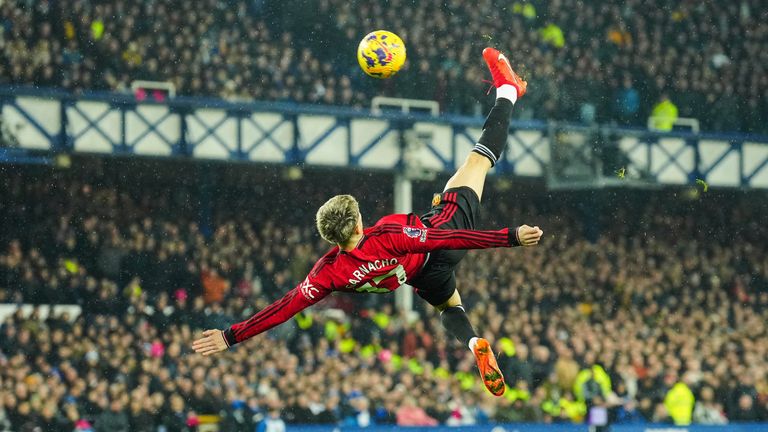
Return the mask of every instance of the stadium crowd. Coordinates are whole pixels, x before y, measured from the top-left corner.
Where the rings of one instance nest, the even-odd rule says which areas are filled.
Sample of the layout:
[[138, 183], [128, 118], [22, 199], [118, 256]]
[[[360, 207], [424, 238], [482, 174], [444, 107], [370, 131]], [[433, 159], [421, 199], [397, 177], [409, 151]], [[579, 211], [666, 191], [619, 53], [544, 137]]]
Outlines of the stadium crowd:
[[[88, 431], [194, 431], [207, 415], [219, 415], [223, 431], [252, 431], [259, 422], [346, 424], [457, 425], [494, 421], [581, 422], [590, 407], [607, 407], [614, 422], [716, 423], [768, 420], [768, 269], [768, 231], [759, 221], [767, 200], [749, 195], [709, 193], [694, 201], [676, 193], [638, 193], [637, 197], [589, 195], [551, 199], [529, 191], [488, 187], [487, 226], [532, 222], [543, 226], [548, 234], [540, 248], [473, 252], [458, 272], [461, 294], [479, 331], [496, 342], [509, 387], [504, 398], [491, 397], [478, 380], [470, 351], [445, 335], [434, 312], [417, 299], [418, 319], [394, 311], [391, 295], [335, 295], [290, 322], [214, 359], [192, 354], [190, 342], [203, 328], [222, 328], [255, 312], [294, 286], [326, 247], [312, 229], [312, 211], [344, 181], [314, 173], [299, 182], [278, 177], [262, 182], [246, 180], [217, 184], [210, 224], [200, 221], [203, 193], [194, 185], [136, 184], [105, 169], [101, 176], [81, 177], [62, 174], [5, 174], [0, 186], [0, 303], [77, 304], [83, 308], [79, 317], [14, 314], [0, 323], [0, 430]], [[391, 204], [379, 178], [364, 176], [356, 179], [367, 222], [375, 221]], [[604, 208], [596, 221], [601, 234], [591, 242], [584, 237], [585, 199]], [[438, 183], [420, 186], [417, 195], [429, 198]], [[494, 194], [522, 197], [513, 203]]]
[[[768, 33], [768, 11], [760, 0], [731, 2], [623, 1], [600, 2], [591, 0], [515, 1], [500, 5], [492, 1], [468, 2], [448, 0], [370, 2], [341, 0], [289, 0], [277, 2], [234, 0], [200, 0], [193, 9], [180, 0], [162, 0], [141, 2], [77, 0], [70, 2], [15, 0], [0, 3], [0, 83], [63, 88], [75, 91], [102, 90], [125, 91], [135, 79], [173, 82], [179, 94], [212, 96], [235, 100], [276, 100], [366, 107], [373, 93], [438, 100], [445, 112], [479, 115], [483, 111], [476, 101], [485, 89], [485, 70], [478, 56], [483, 46], [493, 45], [510, 52], [512, 60], [530, 80], [529, 102], [516, 113], [518, 117], [642, 125], [660, 101], [671, 100], [681, 116], [699, 118], [704, 130], [768, 133], [768, 53], [763, 47]], [[361, 36], [376, 28], [388, 28], [403, 36], [408, 48], [407, 70], [391, 81], [373, 82], [358, 70], [354, 53]]]

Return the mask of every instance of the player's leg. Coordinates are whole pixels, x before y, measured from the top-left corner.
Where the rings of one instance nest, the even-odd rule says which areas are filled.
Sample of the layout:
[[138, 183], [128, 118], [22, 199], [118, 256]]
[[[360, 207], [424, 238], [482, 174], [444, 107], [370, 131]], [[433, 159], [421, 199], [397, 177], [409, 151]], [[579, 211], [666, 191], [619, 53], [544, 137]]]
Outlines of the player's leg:
[[450, 298], [445, 302], [434, 307], [440, 312], [442, 323], [446, 330], [467, 346], [474, 354], [480, 375], [486, 388], [494, 395], [499, 396], [504, 394], [506, 386], [503, 375], [491, 348], [490, 344], [486, 339], [479, 337], [477, 333], [471, 324], [462, 304], [458, 290], [454, 290]]
[[527, 85], [512, 69], [505, 56], [493, 48], [486, 48], [483, 52], [483, 56], [493, 77], [494, 85], [496, 89], [496, 102], [485, 121], [482, 134], [475, 147], [467, 157], [464, 163], [450, 179], [445, 186], [445, 190], [461, 187], [470, 187], [481, 200], [486, 175], [489, 169], [494, 166], [506, 146], [507, 136], [513, 106], [517, 99], [525, 94]]
[[419, 280], [414, 281], [417, 288], [417, 294], [438, 310], [441, 316], [441, 322], [447, 333], [453, 336], [473, 352], [483, 383], [492, 394], [500, 397], [504, 392], [506, 387], [503, 376], [487, 340], [479, 336], [472, 325], [462, 304], [461, 298], [456, 286], [456, 277], [452, 269], [455, 265], [451, 260], [459, 257], [454, 257], [437, 254], [436, 261], [432, 261]]
[[460, 187], [470, 187], [477, 195], [481, 200], [486, 176], [492, 165], [489, 159], [473, 151], [468, 155], [463, 164], [448, 181], [445, 186], [444, 191]]
[[[515, 101], [525, 93], [527, 84], [514, 73], [505, 57], [495, 49], [487, 48], [482, 54], [492, 74], [497, 92], [496, 103], [489, 114], [478, 143], [462, 165], [447, 183], [443, 194], [435, 197], [432, 207], [422, 218], [427, 226], [448, 229], [474, 229], [479, 213], [480, 201], [487, 172], [495, 164], [505, 147], [512, 108]], [[465, 255], [467, 251], [457, 250], [443, 250], [432, 253], [426, 266], [410, 283], [417, 288], [417, 294], [440, 311], [442, 323], [446, 330], [473, 351], [484, 383], [495, 396], [503, 395], [505, 388], [504, 380], [488, 341], [478, 336], [469, 320], [456, 287], [456, 279], [453, 270]]]
[[434, 307], [440, 312], [442, 324], [448, 332], [461, 342], [466, 345], [471, 349], [473, 348], [470, 344], [473, 338], [477, 339], [477, 334], [470, 321], [462, 304], [461, 298], [458, 290], [454, 289], [453, 293], [449, 299], [443, 303]]

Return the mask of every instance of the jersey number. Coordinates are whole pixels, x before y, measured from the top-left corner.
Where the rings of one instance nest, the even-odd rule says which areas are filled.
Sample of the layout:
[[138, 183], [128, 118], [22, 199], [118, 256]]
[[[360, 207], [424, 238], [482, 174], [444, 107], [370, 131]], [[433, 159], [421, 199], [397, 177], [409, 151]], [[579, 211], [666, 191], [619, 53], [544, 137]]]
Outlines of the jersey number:
[[378, 287], [379, 283], [390, 277], [397, 277], [398, 284], [401, 285], [405, 283], [407, 279], [407, 276], [403, 265], [398, 265], [388, 273], [372, 278], [372, 280], [354, 289], [359, 292], [378, 293], [385, 293], [391, 291], [386, 288]]

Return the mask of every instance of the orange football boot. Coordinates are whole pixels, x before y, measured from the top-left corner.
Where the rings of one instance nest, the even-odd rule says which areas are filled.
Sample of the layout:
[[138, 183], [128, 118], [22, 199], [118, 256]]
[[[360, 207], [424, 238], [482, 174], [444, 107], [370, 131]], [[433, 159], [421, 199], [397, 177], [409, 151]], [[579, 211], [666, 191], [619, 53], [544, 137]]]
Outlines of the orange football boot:
[[478, 368], [484, 384], [491, 393], [496, 396], [500, 396], [504, 394], [506, 386], [504, 379], [490, 345], [486, 339], [479, 337], [473, 350], [476, 358]]

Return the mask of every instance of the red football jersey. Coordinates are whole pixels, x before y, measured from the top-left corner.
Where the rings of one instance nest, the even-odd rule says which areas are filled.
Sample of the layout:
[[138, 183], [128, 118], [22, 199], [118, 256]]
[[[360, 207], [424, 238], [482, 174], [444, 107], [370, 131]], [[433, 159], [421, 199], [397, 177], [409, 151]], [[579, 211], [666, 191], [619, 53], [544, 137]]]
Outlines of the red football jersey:
[[333, 248], [318, 261], [305, 279], [282, 298], [245, 321], [233, 325], [223, 333], [230, 346], [254, 336], [282, 323], [309, 306], [318, 302], [334, 291], [366, 293], [384, 293], [393, 291], [416, 276], [425, 265], [430, 251], [445, 249], [478, 249], [517, 246], [516, 230], [503, 229], [494, 231], [427, 228], [415, 214], [395, 214], [384, 217], [373, 226], [364, 230], [364, 235], [352, 251], [342, 251], [338, 246]]

